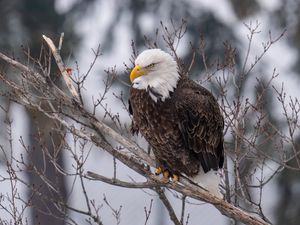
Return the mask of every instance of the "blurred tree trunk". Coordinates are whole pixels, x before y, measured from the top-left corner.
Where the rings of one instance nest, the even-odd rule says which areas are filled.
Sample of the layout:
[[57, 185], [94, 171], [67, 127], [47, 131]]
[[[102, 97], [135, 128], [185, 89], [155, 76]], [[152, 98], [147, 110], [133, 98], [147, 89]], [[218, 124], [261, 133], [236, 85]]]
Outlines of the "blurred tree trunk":
[[279, 199], [278, 203], [275, 209], [276, 220], [275, 224], [279, 225], [283, 224], [292, 225], [298, 225], [300, 220], [300, 200], [299, 202], [300, 196], [299, 187], [300, 183], [299, 178], [300, 178], [299, 171], [293, 171], [286, 169], [278, 176]]
[[[57, 173], [52, 160], [59, 166], [63, 168], [64, 164], [62, 153], [64, 138], [63, 132], [53, 121], [36, 111], [27, 110], [29, 121], [28, 133], [30, 142], [28, 144], [31, 151], [30, 155], [27, 159], [29, 164], [28, 179], [32, 188], [42, 193], [40, 195], [34, 190], [29, 191], [28, 196], [33, 196], [32, 201], [32, 223], [46, 225], [60, 225], [65, 224], [64, 215], [64, 210], [56, 208], [55, 200], [60, 201], [65, 201], [67, 193], [66, 183], [62, 175]], [[84, 7], [80, 7], [79, 3], [73, 6], [77, 9], [58, 13], [56, 10], [55, 0], [21, 0], [23, 1], [15, 0], [8, 1], [0, 0], [0, 12], [2, 16], [0, 23], [0, 48], [9, 52], [19, 51], [22, 44], [25, 50], [28, 50], [31, 57], [39, 59], [42, 40], [41, 35], [45, 34], [53, 38], [59, 36], [61, 32], [64, 32], [66, 37], [63, 44], [63, 49], [67, 52], [71, 52], [70, 49], [74, 50], [79, 41], [74, 31], [73, 21], [68, 21], [72, 13], [82, 13], [92, 1], [84, 2]], [[51, 77], [55, 76], [56, 67], [51, 69]], [[12, 72], [10, 76], [16, 76]], [[44, 183], [47, 179], [48, 184]]]
[[[54, 163], [60, 166], [64, 166], [62, 150], [64, 146], [64, 142], [63, 131], [58, 128], [54, 122], [39, 112], [31, 110], [32, 111], [27, 110], [30, 120], [30, 142], [31, 149], [29, 162], [35, 169], [31, 171], [28, 171], [28, 177], [31, 185], [40, 192], [42, 193], [40, 197], [35, 190], [30, 190], [29, 196], [33, 195], [32, 202], [33, 207], [32, 210], [32, 221], [34, 225], [38, 224], [49, 225], [55, 224], [56, 225], [61, 225], [65, 224], [64, 216], [66, 210], [57, 208], [56, 201], [66, 201], [67, 192], [66, 187], [66, 182], [63, 175], [58, 173]], [[42, 179], [48, 179], [47, 183]]]
[[[300, 187], [300, 176], [299, 171], [295, 171], [286, 169], [280, 173], [277, 180], [278, 196], [278, 202], [275, 208], [274, 213], [276, 220], [275, 224], [279, 225], [283, 224], [294, 225], [298, 225], [300, 220]], [[292, 0], [282, 0], [280, 4], [276, 11], [271, 14], [271, 17], [274, 18], [272, 21], [275, 25], [281, 29], [287, 29], [287, 33], [286, 37], [291, 48], [299, 54], [295, 60], [294, 66], [292, 69], [298, 77], [294, 77], [295, 80], [299, 79], [300, 69], [300, 59], [299, 55], [300, 51], [300, 2]], [[300, 142], [299, 134], [297, 134], [295, 143], [299, 150]], [[289, 165], [297, 167], [297, 163], [294, 159]], [[291, 148], [286, 152], [293, 152]], [[284, 124], [279, 124], [282, 126], [286, 125], [285, 121]], [[299, 154], [298, 156], [297, 156], [300, 161]]]
[[[61, 225], [65, 224], [63, 217], [63, 211], [56, 208], [54, 200], [66, 200], [66, 184], [63, 176], [55, 172], [56, 170], [51, 162], [51, 156], [57, 160], [57, 164], [63, 168], [64, 164], [61, 151], [63, 139], [52, 120], [46, 117], [39, 112], [27, 110], [30, 124], [29, 135], [31, 151], [29, 162], [35, 167], [35, 171], [28, 171], [28, 177], [30, 184], [40, 192], [41, 196], [37, 195], [35, 190], [30, 190], [28, 194], [33, 196], [32, 203], [32, 221], [34, 225], [40, 224], [43, 225]], [[40, 55], [41, 35], [44, 34], [57, 37], [64, 30], [63, 25], [65, 21], [65, 15], [57, 13], [55, 9], [55, 0], [49, 0], [41, 1], [37, 0], [24, 0], [20, 5], [20, 14], [21, 20], [27, 34], [28, 43], [32, 57], [36, 58]], [[52, 67], [51, 78], [55, 74], [56, 68]], [[49, 183], [44, 182], [46, 178]]]

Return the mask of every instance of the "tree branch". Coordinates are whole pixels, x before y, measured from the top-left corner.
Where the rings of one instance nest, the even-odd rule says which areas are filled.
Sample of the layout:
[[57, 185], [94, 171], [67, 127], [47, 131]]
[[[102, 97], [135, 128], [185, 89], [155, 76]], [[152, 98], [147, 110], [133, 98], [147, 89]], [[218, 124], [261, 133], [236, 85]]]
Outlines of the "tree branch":
[[158, 193], [156, 194], [158, 194], [161, 201], [162, 201], [166, 208], [169, 214], [170, 218], [173, 222], [176, 225], [182, 225], [178, 219], [171, 204], [167, 198], [165, 194], [163, 189], [159, 187], [153, 189]]
[[77, 92], [75, 88], [72, 83], [72, 81], [66, 69], [62, 59], [59, 53], [59, 51], [56, 47], [51, 39], [44, 35], [42, 35], [43, 38], [48, 45], [56, 61], [56, 63], [61, 73], [68, 88], [73, 97], [78, 101], [79, 101], [79, 97]]
[[[223, 214], [236, 220], [238, 220], [246, 224], [257, 225], [266, 225], [270, 224], [260, 218], [241, 209], [236, 207], [229, 203], [212, 195], [208, 192], [197, 186], [191, 184], [189, 180], [182, 176], [180, 178], [180, 183], [169, 182], [167, 183], [163, 182], [159, 177], [151, 173], [147, 166], [155, 166], [155, 162], [153, 158], [148, 155], [144, 150], [139, 147], [132, 141], [124, 137], [96, 118], [78, 104], [72, 104], [72, 98], [61, 93], [52, 93], [46, 92], [44, 97], [47, 99], [51, 97], [56, 99], [56, 101], [61, 103], [60, 109], [57, 111], [53, 111], [45, 110], [40, 104], [36, 103], [32, 100], [32, 94], [25, 91], [21, 94], [26, 97], [27, 101], [18, 101], [18, 97], [12, 97], [12, 100], [20, 103], [27, 107], [31, 107], [43, 113], [50, 118], [61, 123], [67, 129], [74, 134], [86, 140], [89, 140], [97, 146], [108, 152], [136, 172], [147, 178], [148, 182], [138, 184], [141, 188], [157, 186], [170, 188], [182, 194], [214, 205]], [[46, 85], [47, 83], [44, 78], [27, 67], [0, 53], [0, 57], [11, 65], [26, 73], [33, 78]], [[66, 121], [62, 116], [65, 114], [70, 114], [70, 119], [74, 114], [80, 120], [84, 120], [88, 122], [88, 127], [76, 128], [76, 121]], [[131, 152], [127, 152], [114, 149], [110, 143], [103, 136], [108, 136], [115, 141], [126, 148]], [[116, 185], [135, 188], [133, 184], [125, 183], [117, 180], [114, 182], [109, 182], [113, 185]], [[107, 179], [105, 179], [99, 175], [88, 173], [92, 177], [105, 182], [109, 183]], [[62, 63], [59, 67], [63, 76], [67, 76]], [[14, 82], [4, 77], [1, 78], [6, 82]], [[61, 58], [57, 58], [57, 63], [62, 62]], [[73, 97], [77, 97], [77, 95], [71, 91]], [[67, 86], [72, 90], [73, 87]], [[57, 55], [59, 55], [57, 51], [55, 51]], [[70, 82], [68, 78], [66, 82]]]

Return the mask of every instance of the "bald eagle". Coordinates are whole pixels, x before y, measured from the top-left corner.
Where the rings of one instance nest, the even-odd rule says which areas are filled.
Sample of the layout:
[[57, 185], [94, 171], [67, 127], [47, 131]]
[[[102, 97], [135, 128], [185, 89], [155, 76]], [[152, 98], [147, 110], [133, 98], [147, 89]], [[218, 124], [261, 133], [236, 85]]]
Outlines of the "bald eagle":
[[223, 132], [224, 122], [217, 101], [209, 91], [195, 82], [179, 74], [176, 62], [171, 55], [159, 49], [150, 49], [142, 52], [135, 60], [135, 66], [130, 75], [130, 79], [132, 84], [130, 91], [129, 104], [129, 110], [132, 115], [132, 131], [134, 134], [140, 132], [151, 146], [157, 163], [157, 173], [163, 172], [164, 176], [173, 177], [176, 181], [182, 173], [186, 176], [212, 193], [216, 195], [220, 196], [218, 185], [221, 180], [217, 171], [223, 167], [224, 158], [223, 141]]

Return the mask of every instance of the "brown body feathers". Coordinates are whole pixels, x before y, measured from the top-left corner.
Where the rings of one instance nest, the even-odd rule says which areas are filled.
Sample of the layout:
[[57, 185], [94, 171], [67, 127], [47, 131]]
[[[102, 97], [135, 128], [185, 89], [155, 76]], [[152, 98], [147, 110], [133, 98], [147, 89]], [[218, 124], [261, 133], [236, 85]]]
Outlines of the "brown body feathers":
[[130, 111], [133, 116], [132, 128], [133, 132], [140, 132], [148, 142], [152, 148], [157, 161], [158, 166], [171, 172], [177, 174], [183, 173], [189, 176], [193, 176], [199, 173], [200, 165], [205, 173], [212, 169], [216, 170], [222, 167], [224, 161], [223, 138], [223, 132], [224, 122], [217, 101], [210, 92], [190, 79], [180, 78], [174, 92], [170, 93], [170, 97], [163, 101], [159, 100], [156, 102], [151, 98], [148, 92], [152, 90], [142, 90], [131, 88], [130, 92], [129, 107]]

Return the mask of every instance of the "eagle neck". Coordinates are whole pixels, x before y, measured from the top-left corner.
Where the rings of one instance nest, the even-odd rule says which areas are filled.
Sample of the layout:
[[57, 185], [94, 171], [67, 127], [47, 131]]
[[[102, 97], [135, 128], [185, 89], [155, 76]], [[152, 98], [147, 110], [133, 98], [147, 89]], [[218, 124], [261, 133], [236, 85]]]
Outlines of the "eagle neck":
[[166, 99], [170, 98], [177, 87], [178, 83], [180, 79], [180, 76], [177, 71], [172, 72], [174, 73], [165, 74], [162, 76], [161, 74], [156, 77], [155, 82], [149, 82], [149, 84], [146, 89], [151, 98], [154, 102], [160, 101], [164, 102]]

